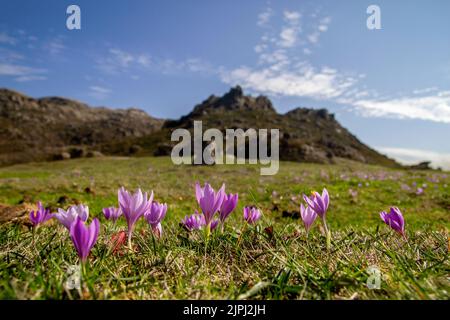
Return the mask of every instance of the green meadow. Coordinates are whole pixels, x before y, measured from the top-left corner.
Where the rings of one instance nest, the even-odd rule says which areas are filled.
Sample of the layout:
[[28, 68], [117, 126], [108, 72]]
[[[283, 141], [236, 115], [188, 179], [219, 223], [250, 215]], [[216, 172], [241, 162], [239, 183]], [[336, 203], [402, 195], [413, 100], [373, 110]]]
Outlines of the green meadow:
[[[11, 222], [0, 225], [0, 299], [448, 299], [450, 295], [448, 248], [448, 229], [450, 225], [450, 174], [439, 171], [418, 171], [391, 169], [346, 161], [330, 165], [281, 162], [278, 175], [261, 177], [258, 165], [175, 166], [168, 157], [129, 158], [125, 157], [101, 157], [42, 163], [33, 163], [0, 168], [0, 204], [11, 205], [41, 201], [54, 211], [80, 202], [90, 207], [90, 217], [99, 217], [101, 225], [99, 238], [82, 273], [81, 288], [70, 290], [66, 285], [70, 267], [80, 263], [67, 230], [53, 220], [34, 231], [27, 223]], [[116, 246], [113, 240], [127, 227], [123, 218], [115, 225], [103, 217], [102, 208], [117, 205], [117, 189], [122, 186], [131, 191], [139, 187], [144, 191], [154, 191], [156, 201], [168, 203], [168, 212], [162, 223], [164, 236], [157, 240], [144, 218], [139, 221], [134, 237], [134, 248], [132, 252]], [[195, 199], [194, 184], [208, 182], [217, 189], [225, 182], [227, 193], [240, 193], [238, 206], [227, 221], [223, 231], [215, 230], [207, 242], [202, 231], [188, 232], [180, 224], [181, 219], [199, 209]], [[332, 235], [331, 246], [328, 250], [319, 218], [307, 238], [299, 213], [302, 194], [309, 194], [314, 190], [321, 192], [324, 187], [330, 192], [330, 203], [327, 219]], [[400, 207], [406, 222], [407, 239], [402, 238], [380, 220], [379, 211], [388, 211], [391, 206]], [[262, 210], [263, 216], [256, 226], [248, 226], [243, 219], [242, 207], [252, 205]], [[373, 275], [368, 270], [372, 265], [380, 271], [380, 288], [372, 289], [366, 285]]]

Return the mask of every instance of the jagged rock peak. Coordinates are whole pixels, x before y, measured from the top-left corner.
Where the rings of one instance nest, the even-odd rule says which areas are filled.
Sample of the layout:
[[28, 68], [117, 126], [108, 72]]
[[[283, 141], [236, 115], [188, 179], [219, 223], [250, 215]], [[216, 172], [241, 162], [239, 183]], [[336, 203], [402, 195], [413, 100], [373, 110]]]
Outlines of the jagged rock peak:
[[249, 95], [245, 95], [242, 88], [238, 85], [233, 87], [226, 93], [223, 96], [219, 97], [213, 95], [194, 108], [193, 114], [206, 113], [210, 110], [215, 110], [219, 109], [228, 110], [261, 110], [275, 112], [274, 108], [271, 101], [265, 96], [261, 96], [253, 97]]

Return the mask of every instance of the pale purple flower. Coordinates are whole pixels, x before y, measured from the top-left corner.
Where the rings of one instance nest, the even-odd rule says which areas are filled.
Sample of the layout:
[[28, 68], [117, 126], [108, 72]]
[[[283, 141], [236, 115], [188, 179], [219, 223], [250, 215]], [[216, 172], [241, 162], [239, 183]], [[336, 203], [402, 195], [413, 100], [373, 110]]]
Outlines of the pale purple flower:
[[260, 210], [254, 207], [244, 207], [243, 212], [244, 219], [250, 224], [253, 224], [257, 222], [261, 217], [261, 215], [262, 215]]
[[311, 198], [306, 196], [307, 195], [302, 195], [309, 208], [311, 208], [317, 215], [321, 217], [322, 221], [327, 237], [327, 246], [329, 242], [330, 233], [327, 224], [326, 219], [326, 215], [329, 205], [329, 196], [328, 192], [326, 188], [324, 188], [321, 195], [317, 192], [313, 190]]
[[220, 208], [222, 204], [223, 200], [225, 196], [225, 185], [222, 186], [217, 193], [214, 190], [207, 182], [202, 189], [198, 181], [195, 186], [196, 198], [199, 204], [205, 219], [206, 225], [208, 226], [210, 225], [215, 214]]
[[309, 233], [309, 231], [312, 225], [316, 219], [317, 218], [317, 214], [309, 207], [304, 207], [304, 205], [302, 203], [300, 206], [300, 213], [307, 233]]
[[116, 222], [118, 218], [122, 215], [122, 211], [119, 206], [119, 208], [111, 207], [107, 207], [109, 208], [103, 208], [103, 210], [102, 210], [106, 219], [111, 221]]
[[380, 216], [382, 220], [394, 230], [404, 236], [405, 236], [405, 222], [402, 214], [399, 208], [395, 207], [391, 207], [390, 209], [390, 213], [386, 213], [385, 211], [380, 212]]
[[326, 217], [326, 213], [329, 205], [329, 196], [328, 191], [324, 188], [321, 196], [317, 191], [312, 192], [312, 197], [308, 197], [304, 194], [303, 197], [305, 201], [311, 209], [323, 219]]
[[225, 195], [220, 209], [220, 213], [219, 218], [220, 216], [220, 221], [223, 223], [234, 209], [236, 208], [238, 201], [238, 194], [227, 194], [229, 195]]
[[128, 243], [131, 248], [131, 239], [135, 224], [146, 212], [150, 210], [153, 199], [153, 190], [148, 198], [148, 193], [142, 193], [141, 189], [139, 189], [133, 194], [129, 193], [123, 186], [118, 191], [118, 195], [119, 205], [127, 222], [128, 230], [127, 229], [128, 237]]
[[78, 255], [82, 262], [86, 261], [87, 258], [92, 248], [96, 242], [98, 237], [100, 226], [99, 220], [96, 218], [93, 220], [90, 226], [86, 226], [84, 222], [80, 217], [76, 217], [74, 221], [70, 227], [70, 236]]
[[45, 209], [40, 201], [37, 204], [38, 208], [39, 209], [35, 211], [31, 211], [29, 217], [32, 223], [36, 226], [47, 221], [53, 217], [53, 215], [51, 214], [49, 209]]
[[152, 230], [159, 238], [162, 234], [162, 229], [161, 222], [164, 218], [166, 214], [167, 210], [167, 204], [161, 204], [155, 201], [151, 204], [150, 210], [145, 213], [144, 216], [147, 221], [150, 225], [152, 229]]
[[420, 187], [418, 189], [417, 187], [416, 195], [422, 195], [424, 193], [424, 189]]
[[87, 221], [89, 214], [89, 210], [88, 206], [85, 206], [81, 204], [80, 205], [76, 205], [72, 206], [66, 211], [60, 208], [58, 208], [58, 213], [55, 213], [53, 217], [57, 218], [69, 231], [72, 224], [78, 216], [82, 221]]

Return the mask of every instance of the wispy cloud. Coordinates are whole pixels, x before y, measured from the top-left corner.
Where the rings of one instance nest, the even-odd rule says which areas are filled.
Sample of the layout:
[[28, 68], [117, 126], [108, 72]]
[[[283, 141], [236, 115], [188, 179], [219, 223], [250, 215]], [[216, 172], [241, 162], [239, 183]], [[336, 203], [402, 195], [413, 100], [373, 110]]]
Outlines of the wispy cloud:
[[280, 33], [280, 37], [279, 46], [287, 48], [290, 48], [296, 45], [298, 36], [301, 31], [300, 22], [301, 14], [296, 11], [289, 11], [285, 10], [283, 14], [285, 23], [287, 23], [283, 27]]
[[36, 80], [46, 80], [46, 76], [43, 75], [48, 71], [45, 69], [35, 68], [22, 65], [7, 63], [0, 63], [0, 76], [7, 76], [14, 77], [15, 80], [19, 82], [29, 81]]
[[98, 100], [103, 100], [108, 97], [111, 93], [112, 92], [110, 89], [99, 86], [90, 86], [89, 89], [89, 95], [94, 98]]
[[108, 74], [118, 74], [128, 72], [132, 68], [147, 68], [151, 66], [152, 60], [150, 56], [145, 54], [137, 54], [133, 53], [117, 48], [110, 48], [107, 52], [103, 57], [97, 59], [97, 68], [104, 72]]
[[273, 9], [269, 6], [267, 6], [258, 16], [257, 25], [262, 27], [268, 25], [269, 22], [273, 14]]
[[[316, 66], [310, 62], [310, 57], [313, 53], [313, 49], [319, 41], [321, 34], [329, 30], [332, 18], [328, 16], [321, 17], [316, 13], [312, 15], [304, 15], [297, 11], [283, 10], [281, 18], [281, 26], [277, 34], [274, 21], [277, 16], [275, 12], [271, 9], [270, 14], [271, 19], [264, 20], [264, 32], [259, 43], [254, 48], [258, 58], [258, 65], [244, 65], [230, 70], [225, 68], [220, 74], [222, 81], [231, 85], [239, 84], [248, 89], [267, 94], [287, 96], [306, 97], [319, 100], [326, 100], [351, 107], [363, 116], [408, 119], [418, 119], [439, 122], [450, 123], [450, 91], [443, 90], [433, 87], [413, 90], [408, 94], [404, 94], [391, 97], [384, 97], [378, 92], [363, 85], [362, 81], [366, 75], [345, 72], [329, 66]], [[314, 19], [310, 26], [303, 26], [303, 16]], [[258, 26], [261, 18], [262, 14], [258, 18]], [[266, 8], [263, 13], [268, 12]]]
[[[350, 76], [342, 74], [337, 69], [326, 67], [315, 67], [305, 58], [313, 53], [307, 46], [307, 40], [302, 38], [303, 31], [302, 24], [302, 13], [298, 11], [284, 10], [281, 17], [281, 27], [278, 34], [273, 26], [263, 34], [260, 42], [254, 48], [258, 56], [258, 64], [254, 66], [243, 66], [230, 70], [222, 70], [221, 79], [226, 83], [232, 85], [239, 84], [245, 88], [263, 93], [277, 95], [307, 97], [315, 99], [329, 99], [338, 97], [344, 93], [356, 83], [356, 79]], [[331, 19], [327, 17], [321, 19], [315, 18], [318, 32], [326, 32]], [[298, 55], [299, 49], [304, 53], [303, 57]], [[271, 11], [271, 15], [275, 16], [275, 12]]]
[[138, 79], [139, 77], [136, 73], [140, 73], [150, 71], [159, 72], [163, 74], [175, 74], [179, 73], [192, 72], [204, 74], [210, 74], [216, 71], [211, 64], [198, 58], [190, 58], [180, 61], [175, 60], [168, 58], [163, 58], [155, 57], [145, 53], [134, 53], [124, 50], [116, 48], [108, 49], [107, 53], [104, 57], [97, 59], [97, 68], [107, 74], [113, 75], [122, 74], [130, 74], [131, 79]]
[[44, 43], [44, 50], [46, 50], [50, 55], [55, 56], [59, 55], [61, 53], [66, 49], [66, 45], [64, 44], [63, 37], [59, 36], [58, 36]]
[[417, 164], [424, 161], [431, 161], [433, 167], [440, 167], [446, 170], [450, 170], [450, 153], [441, 153], [433, 151], [416, 149], [401, 148], [385, 147], [376, 147], [376, 149], [383, 153], [384, 153], [402, 163], [411, 165], [412, 164]]
[[5, 44], [11, 45], [15, 45], [17, 43], [17, 39], [9, 35], [5, 32], [1, 32], [0, 35], [0, 43]]
[[338, 97], [354, 84], [355, 80], [350, 77], [345, 77], [339, 74], [335, 69], [327, 68], [316, 69], [308, 64], [294, 66], [288, 61], [287, 65], [280, 68], [272, 68], [254, 69], [247, 67], [242, 67], [222, 74], [222, 80], [226, 83], [233, 85], [240, 84], [244, 87], [260, 92], [276, 95], [292, 96], [309, 97], [315, 99], [328, 99]]
[[371, 98], [351, 99], [346, 102], [352, 106], [360, 113], [364, 116], [371, 117], [387, 117], [403, 119], [418, 119], [439, 122], [450, 123], [450, 91], [440, 91], [436, 92], [432, 91], [424, 90], [422, 95], [415, 94], [394, 98]]
[[331, 22], [331, 18], [330, 17], [321, 18], [318, 24], [314, 29], [307, 37], [307, 38], [311, 43], [316, 44], [318, 43], [321, 33], [326, 32], [328, 29], [328, 27]]

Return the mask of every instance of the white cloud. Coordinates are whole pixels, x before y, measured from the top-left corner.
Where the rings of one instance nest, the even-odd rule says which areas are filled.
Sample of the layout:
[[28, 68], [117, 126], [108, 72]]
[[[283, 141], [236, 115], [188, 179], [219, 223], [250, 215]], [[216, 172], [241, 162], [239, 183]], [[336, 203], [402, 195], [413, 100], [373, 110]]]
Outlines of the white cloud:
[[325, 68], [317, 70], [308, 64], [295, 68], [290, 61], [287, 67], [283, 67], [278, 69], [265, 68], [261, 69], [252, 69], [248, 67], [241, 67], [231, 71], [222, 73], [222, 80], [231, 85], [239, 84], [246, 88], [265, 93], [277, 95], [308, 97], [315, 99], [328, 99], [337, 97], [344, 93], [347, 89], [353, 85], [355, 80], [340, 76], [335, 69]]
[[[307, 60], [303, 60], [298, 55], [298, 46], [306, 57], [313, 52], [307, 47], [303, 47], [307, 40], [301, 41], [300, 37], [302, 33], [302, 14], [297, 11], [283, 10], [283, 23], [278, 34], [266, 32], [261, 38], [261, 42], [254, 47], [259, 59], [257, 66], [243, 66], [230, 70], [223, 70], [220, 74], [222, 81], [231, 85], [239, 84], [245, 88], [266, 94], [305, 97], [316, 99], [329, 99], [339, 97], [357, 81], [352, 78], [342, 75], [336, 69], [324, 67], [314, 68]], [[317, 17], [318, 24], [327, 27], [331, 20], [327, 17], [319, 21]], [[274, 28], [269, 28], [274, 31]]]
[[433, 167], [440, 167], [446, 170], [450, 170], [450, 153], [441, 153], [433, 151], [424, 150], [416, 149], [398, 148], [386, 147], [376, 147], [376, 149], [383, 153], [384, 153], [402, 163], [410, 165], [413, 164], [417, 164], [423, 161], [431, 161]]
[[307, 37], [307, 38], [311, 43], [316, 44], [318, 43], [321, 33], [326, 32], [328, 29], [328, 27], [331, 22], [331, 18], [330, 17], [321, 18], [318, 24], [314, 29]]
[[110, 89], [98, 86], [90, 86], [89, 89], [90, 90], [89, 95], [99, 100], [103, 100], [109, 96], [111, 92], [111, 90]]
[[295, 11], [291, 11], [285, 10], [284, 13], [284, 19], [288, 22], [292, 24], [298, 24], [301, 17], [301, 15], [299, 12]]
[[116, 48], [110, 48], [104, 58], [97, 59], [97, 68], [108, 74], [117, 74], [125, 72], [130, 68], [146, 68], [150, 67], [152, 62], [150, 56], [146, 54], [136, 54], [132, 53]]
[[0, 34], [0, 43], [12, 45], [15, 45], [17, 43], [17, 39], [14, 38], [8, 35], [7, 33], [3, 32], [1, 33]]
[[20, 65], [8, 63], [0, 63], [0, 76], [8, 76], [15, 77], [15, 80], [20, 82], [36, 80], [44, 80], [47, 78], [43, 75], [48, 71], [46, 69], [42, 69], [36, 68]]
[[280, 46], [285, 47], [292, 47], [295, 45], [297, 38], [297, 33], [295, 29], [293, 28], [285, 28], [281, 31], [280, 36], [281, 40], [280, 42]]
[[57, 37], [53, 39], [44, 44], [44, 48], [49, 54], [54, 56], [59, 55], [62, 51], [66, 49], [66, 47], [63, 42], [63, 38], [61, 37]]
[[97, 59], [97, 68], [108, 74], [114, 75], [132, 72], [131, 78], [134, 80], [138, 79], [137, 72], [150, 71], [156, 71], [165, 74], [175, 74], [183, 72], [192, 72], [204, 74], [210, 74], [214, 72], [214, 68], [208, 63], [198, 58], [190, 58], [179, 61], [168, 58], [158, 58], [144, 53], [136, 54], [116, 48], [108, 49], [108, 51], [104, 58]]
[[272, 8], [268, 7], [266, 7], [263, 12], [261, 12], [258, 16], [257, 25], [260, 26], [266, 26], [269, 22], [273, 14], [273, 12]]
[[368, 98], [364, 99], [358, 99], [350, 100], [351, 105], [357, 109], [362, 115], [370, 117], [391, 117], [403, 119], [415, 119], [428, 120], [438, 122], [450, 123], [450, 91], [440, 91], [435, 94], [431, 94], [420, 96], [407, 96], [398, 98], [384, 99], [372, 99]]
[[300, 24], [301, 13], [294, 11], [284, 11], [283, 15], [285, 20], [286, 24], [282, 29], [279, 35], [280, 39], [278, 45], [282, 47], [289, 48], [296, 46], [298, 36], [301, 31]]
[[20, 82], [37, 81], [41, 80], [45, 80], [48, 78], [44, 76], [30, 75], [28, 76], [20, 76], [16, 78], [15, 77], [15, 81]]

